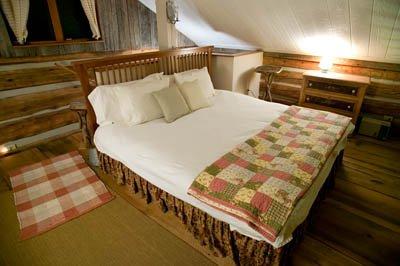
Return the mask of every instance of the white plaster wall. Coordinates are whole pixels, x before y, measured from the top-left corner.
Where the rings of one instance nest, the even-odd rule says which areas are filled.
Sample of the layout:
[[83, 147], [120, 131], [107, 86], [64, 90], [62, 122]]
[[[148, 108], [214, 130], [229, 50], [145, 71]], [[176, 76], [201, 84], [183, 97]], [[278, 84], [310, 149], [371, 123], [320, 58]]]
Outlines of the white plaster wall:
[[244, 94], [248, 94], [255, 97], [258, 97], [259, 93], [260, 74], [255, 73], [255, 68], [263, 64], [263, 52], [258, 52], [245, 55], [234, 57], [234, 66], [233, 79], [232, 83], [235, 92], [238, 92]]
[[233, 68], [234, 66], [233, 61], [234, 57], [228, 56], [221, 56], [213, 55], [212, 57], [211, 78], [215, 89], [224, 90], [232, 90], [233, 86]]
[[259, 94], [259, 88], [260, 75], [255, 72], [255, 68], [263, 64], [263, 52], [259, 51], [253, 53], [236, 56], [213, 55], [212, 59], [211, 78], [214, 85], [215, 89], [229, 90], [247, 95], [249, 90], [252, 92], [248, 94], [257, 98]]

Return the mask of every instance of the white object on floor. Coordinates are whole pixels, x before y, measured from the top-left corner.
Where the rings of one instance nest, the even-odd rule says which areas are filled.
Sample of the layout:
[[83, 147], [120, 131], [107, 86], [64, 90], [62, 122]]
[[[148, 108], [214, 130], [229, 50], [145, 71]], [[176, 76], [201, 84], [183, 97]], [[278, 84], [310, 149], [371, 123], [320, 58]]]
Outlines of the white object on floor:
[[91, 148], [88, 150], [89, 164], [92, 166], [99, 166], [100, 164], [98, 156], [97, 151], [95, 148]]

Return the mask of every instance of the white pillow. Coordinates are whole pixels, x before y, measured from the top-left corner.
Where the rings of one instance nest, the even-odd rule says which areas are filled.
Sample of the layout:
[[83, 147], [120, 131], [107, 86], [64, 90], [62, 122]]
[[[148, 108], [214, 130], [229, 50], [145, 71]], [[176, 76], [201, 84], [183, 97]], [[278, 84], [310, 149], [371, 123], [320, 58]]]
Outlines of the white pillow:
[[142, 79], [128, 82], [109, 85], [102, 85], [95, 88], [88, 96], [89, 101], [93, 108], [96, 116], [96, 120], [97, 124], [101, 126], [106, 125], [113, 123], [124, 123], [124, 120], [121, 114], [119, 99], [115, 93], [116, 88], [123, 86], [147, 81], [152, 80], [160, 80], [163, 73], [154, 73]]
[[145, 80], [152, 80], [156, 79], [160, 80], [161, 79], [165, 76], [164, 73], [165, 72], [160, 72], [158, 73], [154, 73], [149, 75], [142, 79]]
[[114, 92], [116, 85], [103, 85], [97, 87], [88, 95], [88, 99], [92, 106], [94, 110], [96, 117], [96, 121], [98, 125], [102, 126], [107, 125], [113, 123], [122, 123], [123, 121], [120, 110], [119, 106], [119, 102], [117, 97]]
[[163, 113], [160, 106], [155, 99], [151, 93], [165, 88], [169, 87], [169, 80], [165, 79], [159, 80], [153, 80], [136, 83], [118, 87], [116, 90], [116, 93], [119, 100], [122, 117], [125, 124], [130, 125], [135, 125], [139, 124], [163, 117]]
[[184, 82], [188, 82], [193, 81], [197, 79], [199, 81], [199, 85], [206, 94], [208, 98], [213, 96], [215, 95], [215, 91], [210, 77], [206, 66], [201, 69], [196, 69], [174, 74], [176, 84], [177, 83], [180, 87]]

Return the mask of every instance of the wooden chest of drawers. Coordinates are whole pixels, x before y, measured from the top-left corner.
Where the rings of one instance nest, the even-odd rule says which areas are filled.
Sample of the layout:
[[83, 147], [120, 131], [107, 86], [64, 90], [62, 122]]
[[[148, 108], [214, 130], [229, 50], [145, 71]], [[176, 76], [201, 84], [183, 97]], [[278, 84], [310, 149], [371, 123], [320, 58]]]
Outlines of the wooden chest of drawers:
[[324, 73], [320, 71], [306, 71], [303, 75], [303, 85], [300, 96], [299, 103], [300, 106], [329, 111], [344, 115], [352, 118], [353, 125], [357, 120], [361, 107], [367, 86], [370, 84], [370, 77], [352, 75], [336, 73], [332, 72]]

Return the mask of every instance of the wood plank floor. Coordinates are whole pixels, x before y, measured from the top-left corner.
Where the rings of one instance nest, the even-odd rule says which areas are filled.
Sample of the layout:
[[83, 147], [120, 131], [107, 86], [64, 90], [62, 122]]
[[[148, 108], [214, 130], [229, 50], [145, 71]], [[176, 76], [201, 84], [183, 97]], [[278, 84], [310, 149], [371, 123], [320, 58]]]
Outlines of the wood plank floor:
[[[335, 188], [330, 193], [316, 213], [313, 223], [300, 246], [296, 249], [292, 260], [294, 265], [371, 265], [376, 264], [397, 265], [400, 261], [400, 142], [396, 141], [381, 142], [369, 138], [356, 136], [350, 140], [345, 152], [344, 163], [338, 172]], [[138, 197], [129, 197], [119, 188], [112, 183], [110, 177], [101, 174], [101, 179], [115, 191], [125, 198], [140, 211], [183, 240], [216, 263], [227, 265], [232, 264], [229, 260], [213, 257], [208, 250], [200, 246], [184, 229], [178, 220], [174, 219], [172, 214], [161, 214], [156, 204], [146, 205], [144, 201]], [[80, 134], [76, 134], [65, 138], [47, 143], [0, 159], [0, 176], [5, 177], [9, 171], [18, 167], [79, 148]]]

